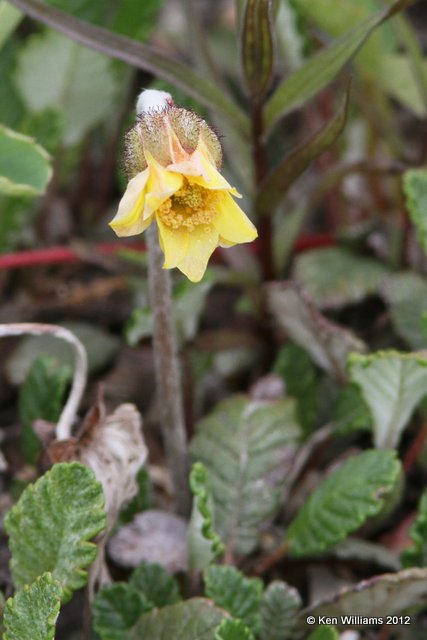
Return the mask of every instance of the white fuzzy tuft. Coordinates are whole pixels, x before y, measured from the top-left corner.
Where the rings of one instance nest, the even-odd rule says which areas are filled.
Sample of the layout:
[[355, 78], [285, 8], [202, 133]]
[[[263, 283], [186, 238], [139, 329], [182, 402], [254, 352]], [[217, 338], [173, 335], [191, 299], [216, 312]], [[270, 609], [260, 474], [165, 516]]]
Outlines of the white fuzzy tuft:
[[159, 110], [173, 105], [174, 104], [172, 96], [168, 93], [163, 91], [151, 89], [147, 89], [142, 91], [138, 97], [136, 105], [136, 112], [138, 116], [153, 110]]

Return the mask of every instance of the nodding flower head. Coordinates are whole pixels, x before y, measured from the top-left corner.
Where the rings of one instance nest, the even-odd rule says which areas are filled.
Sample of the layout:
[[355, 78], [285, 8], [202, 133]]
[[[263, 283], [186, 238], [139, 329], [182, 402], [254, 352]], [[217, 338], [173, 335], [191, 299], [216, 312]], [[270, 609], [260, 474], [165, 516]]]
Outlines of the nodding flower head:
[[200, 281], [205, 271], [209, 258], [218, 245], [225, 247], [254, 240], [257, 236], [257, 230], [234, 200], [239, 194], [224, 178], [219, 171], [222, 161], [222, 149], [218, 137], [204, 120], [191, 111], [174, 106], [171, 96], [166, 92], [147, 90], [140, 95], [137, 102], [137, 123], [127, 134], [125, 141], [125, 165], [129, 182], [116, 214], [110, 225], [118, 236], [129, 236], [142, 233], [154, 220], [158, 226], [160, 243], [165, 256], [164, 268], [178, 268], [193, 282]]

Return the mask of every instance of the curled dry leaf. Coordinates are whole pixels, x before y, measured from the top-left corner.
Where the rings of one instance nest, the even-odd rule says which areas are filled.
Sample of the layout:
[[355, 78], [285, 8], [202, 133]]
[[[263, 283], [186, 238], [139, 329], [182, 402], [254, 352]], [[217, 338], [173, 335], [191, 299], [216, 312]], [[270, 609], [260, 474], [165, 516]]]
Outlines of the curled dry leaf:
[[138, 491], [136, 476], [138, 471], [147, 460], [147, 450], [142, 433], [142, 417], [133, 404], [121, 404], [111, 415], [106, 416], [104, 404], [100, 397], [96, 404], [89, 412], [76, 437], [54, 441], [47, 450], [49, 456], [52, 462], [77, 460], [91, 468], [103, 486], [105, 497], [107, 516], [107, 528], [98, 543], [98, 556], [90, 571], [89, 586], [91, 597], [94, 595], [95, 585], [101, 586], [111, 581], [104, 558], [104, 550], [107, 539], [121, 509]]
[[76, 459], [93, 470], [97, 478], [103, 485], [105, 495], [108, 518], [107, 530], [110, 529], [123, 505], [129, 501], [137, 492], [136, 475], [147, 459], [147, 450], [142, 433], [142, 423], [141, 416], [133, 404], [122, 404], [110, 415], [106, 417], [104, 403], [100, 399], [89, 413], [76, 437], [53, 442], [48, 451], [52, 462], [68, 461]]
[[134, 568], [143, 562], [160, 564], [172, 573], [187, 569], [187, 523], [181, 516], [158, 510], [148, 510], [137, 515], [132, 522], [124, 526], [111, 540], [108, 546], [109, 554], [116, 563], [127, 568]]

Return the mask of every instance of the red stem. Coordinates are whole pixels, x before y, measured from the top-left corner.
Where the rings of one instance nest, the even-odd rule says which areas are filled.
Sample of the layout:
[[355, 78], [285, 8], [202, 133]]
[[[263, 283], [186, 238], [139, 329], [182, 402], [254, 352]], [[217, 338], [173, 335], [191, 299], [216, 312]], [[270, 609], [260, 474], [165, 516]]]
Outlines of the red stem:
[[[67, 263], [76, 263], [84, 261], [86, 255], [93, 255], [97, 253], [105, 255], [112, 255], [122, 250], [127, 249], [144, 252], [146, 248], [144, 242], [130, 243], [125, 244], [121, 243], [106, 243], [96, 244], [91, 247], [91, 252], [87, 254], [71, 247], [63, 246], [51, 247], [42, 249], [28, 250], [4, 254], [0, 254], [0, 269], [8, 269]], [[307, 234], [302, 236], [295, 242], [295, 252], [302, 252], [311, 249], [332, 246], [337, 242], [332, 234]], [[257, 243], [253, 243], [250, 247], [255, 253], [258, 250]], [[220, 249], [219, 254], [223, 251]]]

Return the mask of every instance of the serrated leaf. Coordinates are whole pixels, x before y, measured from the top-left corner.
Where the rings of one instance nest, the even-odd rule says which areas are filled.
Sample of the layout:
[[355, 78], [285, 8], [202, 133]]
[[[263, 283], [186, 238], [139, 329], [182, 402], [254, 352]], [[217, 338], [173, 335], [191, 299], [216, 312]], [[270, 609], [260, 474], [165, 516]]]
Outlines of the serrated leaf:
[[374, 442], [376, 447], [383, 448], [393, 448], [397, 446], [401, 435], [417, 405], [427, 393], [427, 358], [421, 353], [400, 353], [396, 351], [383, 351], [367, 356], [356, 354], [350, 354], [348, 365], [350, 378], [360, 389], [363, 397], [370, 410], [373, 422]]
[[112, 70], [108, 58], [81, 46], [53, 31], [48, 31], [30, 37], [19, 53], [16, 75], [16, 83], [29, 110], [34, 114], [49, 107], [59, 110], [63, 115], [64, 126], [63, 143], [69, 146], [78, 143], [90, 129], [101, 122], [111, 111], [117, 92], [117, 79]]
[[309, 352], [312, 358], [318, 365], [340, 381], [346, 380], [346, 364], [348, 353], [355, 351], [366, 352], [366, 345], [350, 331], [330, 321], [320, 314], [308, 295], [295, 283], [291, 281], [270, 283], [266, 285], [267, 303], [269, 309], [278, 324], [286, 333], [291, 340]]
[[287, 395], [295, 398], [297, 405], [297, 417], [306, 434], [310, 433], [316, 420], [318, 404], [318, 378], [315, 367], [311, 359], [305, 350], [298, 346], [290, 344], [281, 348], [278, 354], [273, 368], [274, 372], [280, 375], [285, 382]]
[[419, 566], [422, 567], [427, 565], [427, 491], [424, 491], [418, 505], [418, 513], [416, 519], [409, 529], [409, 535], [413, 543], [413, 546], [404, 550], [401, 556], [402, 564], [405, 567]]
[[245, 113], [232, 101], [226, 97], [222, 91], [211, 82], [195, 72], [188, 66], [166, 55], [151, 47], [87, 23], [54, 8], [41, 4], [35, 0], [11, 0], [13, 4], [34, 18], [61, 32], [65, 32], [75, 40], [105, 54], [148, 72], [164, 80], [181, 89], [210, 108], [215, 109], [232, 123], [237, 130], [245, 134], [249, 134], [249, 120]]
[[8, 196], [37, 196], [44, 192], [52, 174], [49, 156], [46, 151], [31, 138], [16, 132], [0, 124], [0, 192]]
[[419, 274], [409, 271], [394, 274], [386, 278], [382, 284], [380, 292], [384, 300], [389, 306], [389, 310], [394, 330], [414, 349], [422, 349], [426, 347], [427, 343], [427, 337], [424, 332], [423, 327], [423, 314], [427, 309], [427, 281]]
[[265, 111], [265, 125], [267, 130], [271, 130], [275, 123], [282, 117], [301, 106], [331, 82], [352, 57], [356, 54], [372, 32], [386, 20], [397, 12], [412, 4], [411, 0], [399, 0], [384, 10], [373, 15], [314, 56], [306, 63], [294, 72], [280, 84], [267, 103]]
[[329, 625], [323, 625], [318, 627], [308, 636], [307, 640], [339, 640], [339, 635], [335, 628]]
[[67, 385], [71, 377], [71, 369], [67, 366], [55, 366], [55, 361], [48, 357], [41, 356], [34, 361], [28, 373], [25, 381], [19, 392], [19, 414], [22, 427], [21, 435], [22, 449], [24, 456], [29, 463], [34, 463], [37, 456], [42, 448], [41, 444], [32, 427], [34, 419], [42, 419], [55, 424], [58, 420], [61, 412], [64, 395]]
[[175, 578], [168, 573], [165, 568], [160, 565], [144, 563], [135, 569], [129, 580], [129, 585], [144, 596], [145, 599], [154, 607], [161, 607], [179, 602], [181, 598], [178, 584]]
[[409, 215], [412, 222], [416, 228], [418, 239], [424, 250], [427, 254], [427, 169], [412, 169], [405, 172], [403, 178], [403, 187], [406, 197], [406, 204]]
[[385, 504], [386, 498], [392, 494], [400, 478], [401, 466], [394, 451], [369, 450], [361, 454], [351, 457], [322, 481], [320, 485], [310, 496], [289, 527], [286, 536], [292, 555], [299, 556], [318, 554], [340, 542], [349, 534], [359, 528], [367, 519], [379, 513]]
[[104, 497], [101, 484], [97, 482], [91, 470], [81, 464], [74, 462], [57, 464], [34, 484], [27, 487], [22, 494], [18, 502], [8, 513], [5, 520], [5, 528], [10, 538], [9, 545], [12, 554], [11, 569], [14, 584], [18, 588], [33, 581], [46, 571], [50, 571], [54, 579], [59, 582], [63, 590], [63, 602], [71, 597], [72, 591], [85, 585], [87, 580], [86, 567], [94, 561], [97, 553], [97, 546], [90, 541], [105, 527]]
[[227, 565], [211, 565], [204, 574], [205, 590], [205, 594], [215, 602], [218, 606], [227, 611], [235, 618], [239, 619], [255, 634], [259, 633], [261, 625], [260, 606], [263, 593], [263, 583], [261, 579], [257, 578], [248, 578], [234, 567]]
[[[378, 575], [341, 590], [333, 596], [315, 604], [302, 612], [300, 616], [301, 626], [306, 627], [305, 622], [308, 614], [316, 617], [325, 615], [338, 618], [339, 626], [347, 626], [342, 621], [342, 616], [355, 616], [356, 611], [358, 616], [371, 617], [383, 617], [396, 614], [410, 607], [415, 607], [418, 603], [425, 602], [427, 595], [427, 569], [407, 569], [394, 573]], [[363, 624], [353, 624], [352, 627], [363, 627]]]
[[188, 550], [189, 564], [192, 571], [203, 571], [217, 556], [223, 552], [224, 546], [220, 538], [214, 528], [214, 515], [213, 511], [214, 507], [213, 499], [209, 490], [209, 480], [207, 468], [199, 462], [193, 465], [190, 476], [190, 487], [193, 494], [193, 502], [191, 515], [188, 532]]
[[339, 308], [346, 305], [358, 303], [368, 296], [376, 293], [382, 278], [389, 273], [389, 269], [374, 259], [358, 256], [345, 249], [334, 247], [311, 250], [303, 253], [295, 258], [293, 276], [312, 298], [317, 306], [321, 308]]
[[116, 583], [105, 587], [96, 594], [92, 607], [93, 617], [93, 626], [95, 630], [100, 636], [102, 640], [122, 640], [127, 637], [128, 633], [135, 625], [142, 614], [154, 608], [139, 592], [130, 585], [126, 583]]
[[349, 384], [340, 390], [338, 397], [333, 409], [333, 420], [336, 432], [340, 434], [344, 434], [359, 430], [372, 430], [372, 419], [369, 408], [364, 399], [358, 386], [354, 384]]
[[302, 174], [312, 161], [319, 156], [335, 142], [345, 126], [348, 101], [348, 92], [343, 102], [336, 114], [322, 128], [283, 159], [281, 163], [270, 172], [261, 185], [257, 198], [257, 211], [262, 215], [267, 215], [276, 209], [292, 184]]
[[280, 581], [272, 581], [264, 592], [260, 610], [261, 614], [261, 640], [293, 640], [297, 620], [297, 615], [302, 603], [301, 598], [297, 590], [284, 582]]
[[170, 640], [174, 638], [182, 638], [186, 640], [215, 640], [215, 633], [218, 626], [226, 615], [224, 611], [214, 606], [209, 600], [201, 598], [194, 598], [180, 603], [153, 610], [149, 613], [142, 615], [139, 621], [126, 640], [162, 640]]
[[250, 95], [257, 100], [261, 99], [268, 89], [272, 79], [274, 60], [273, 23], [272, 17], [273, 7], [272, 0], [247, 0], [244, 12], [242, 34], [242, 56], [244, 76]]
[[215, 636], [215, 640], [254, 640], [254, 637], [250, 630], [241, 620], [227, 618], [223, 620], [216, 631]]
[[29, 640], [53, 640], [55, 633], [55, 624], [59, 613], [61, 600], [61, 585], [53, 579], [50, 573], [44, 573], [31, 584], [25, 586], [15, 594], [13, 598], [9, 598], [6, 604], [3, 621], [6, 630], [3, 636], [3, 640]]
[[288, 399], [270, 403], [252, 402], [242, 395], [221, 402], [213, 412], [199, 423], [191, 448], [193, 459], [202, 462], [208, 470], [215, 514], [215, 526], [225, 544], [230, 545], [236, 553], [244, 555], [253, 550], [257, 543], [262, 525], [277, 512], [279, 495], [278, 484], [283, 479], [287, 469], [286, 461], [290, 461], [296, 450], [301, 431], [295, 421], [293, 401]]

